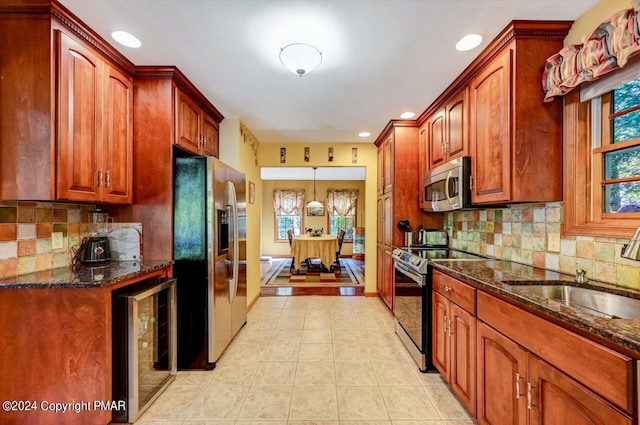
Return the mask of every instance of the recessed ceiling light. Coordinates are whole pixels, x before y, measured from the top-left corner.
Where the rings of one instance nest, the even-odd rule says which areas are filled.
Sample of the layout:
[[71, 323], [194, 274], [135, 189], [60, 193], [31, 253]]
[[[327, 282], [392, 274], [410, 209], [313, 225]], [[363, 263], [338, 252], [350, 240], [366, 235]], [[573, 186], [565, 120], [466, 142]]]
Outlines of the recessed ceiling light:
[[372, 134], [369, 132], [361, 132], [357, 135], [360, 137], [368, 137]]
[[412, 112], [405, 112], [401, 114], [400, 117], [404, 119], [410, 119], [415, 117], [416, 115], [416, 113]]
[[141, 45], [141, 41], [131, 34], [125, 31], [114, 31], [111, 35], [114, 40], [123, 45], [127, 47], [134, 48], [139, 48]]
[[460, 39], [456, 44], [456, 49], [459, 51], [468, 51], [473, 49], [479, 46], [483, 40], [481, 35], [476, 34], [469, 34]]

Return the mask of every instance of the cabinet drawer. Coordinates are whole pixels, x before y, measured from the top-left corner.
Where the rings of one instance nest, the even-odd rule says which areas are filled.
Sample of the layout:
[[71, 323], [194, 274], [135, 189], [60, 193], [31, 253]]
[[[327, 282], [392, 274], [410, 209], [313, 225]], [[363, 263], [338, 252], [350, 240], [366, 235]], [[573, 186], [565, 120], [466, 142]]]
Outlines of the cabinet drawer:
[[462, 308], [475, 316], [476, 312], [476, 289], [448, 275], [437, 270], [433, 270], [433, 289], [443, 295]]
[[627, 411], [633, 412], [632, 389], [633, 360], [608, 348], [587, 339], [500, 299], [480, 291], [478, 295], [478, 318], [587, 387]]

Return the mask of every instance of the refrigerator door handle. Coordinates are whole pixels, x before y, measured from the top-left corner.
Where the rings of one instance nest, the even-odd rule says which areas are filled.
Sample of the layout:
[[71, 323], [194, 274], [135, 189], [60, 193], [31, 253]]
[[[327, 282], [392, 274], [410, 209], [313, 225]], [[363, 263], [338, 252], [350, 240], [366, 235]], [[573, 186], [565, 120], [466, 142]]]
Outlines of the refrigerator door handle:
[[239, 249], [238, 230], [237, 203], [236, 192], [235, 187], [233, 182], [229, 181], [227, 183], [227, 208], [231, 209], [232, 223], [231, 235], [232, 241], [232, 252], [230, 252], [232, 261], [232, 274], [229, 280], [229, 302], [233, 303], [237, 295], [239, 266], [239, 258], [238, 253]]

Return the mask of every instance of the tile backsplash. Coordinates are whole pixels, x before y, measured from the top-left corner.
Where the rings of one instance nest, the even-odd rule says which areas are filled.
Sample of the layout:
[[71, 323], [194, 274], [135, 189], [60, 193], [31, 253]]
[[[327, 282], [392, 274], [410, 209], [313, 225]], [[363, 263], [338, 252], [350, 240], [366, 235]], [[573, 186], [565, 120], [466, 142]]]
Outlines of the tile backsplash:
[[582, 236], [562, 236], [563, 210], [562, 203], [515, 205], [508, 208], [464, 211], [445, 213], [445, 228], [449, 229], [452, 247], [476, 253], [532, 265], [575, 275], [576, 269], [584, 269], [590, 278], [625, 286], [640, 289], [640, 262], [625, 259], [620, 256], [623, 244], [628, 243], [628, 239], [605, 238]]
[[[23, 274], [70, 265], [73, 258], [73, 253], [71, 248], [80, 244], [82, 236], [82, 224], [87, 222], [87, 212], [95, 209], [95, 205], [66, 204], [42, 202], [2, 202], [0, 204], [0, 278], [10, 276]], [[53, 250], [51, 243], [52, 232], [63, 232], [63, 248]]]

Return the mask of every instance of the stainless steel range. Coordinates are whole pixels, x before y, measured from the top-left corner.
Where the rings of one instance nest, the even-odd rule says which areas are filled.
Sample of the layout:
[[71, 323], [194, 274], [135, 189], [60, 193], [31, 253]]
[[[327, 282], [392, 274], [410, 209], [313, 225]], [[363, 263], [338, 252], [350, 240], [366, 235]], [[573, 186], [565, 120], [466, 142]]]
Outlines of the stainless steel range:
[[432, 290], [431, 273], [432, 267], [429, 260], [449, 259], [466, 260], [483, 260], [481, 256], [447, 248], [446, 246], [413, 246], [411, 247], [393, 249], [392, 256], [394, 261], [395, 279], [395, 289], [394, 314], [397, 322], [396, 333], [404, 344], [422, 372], [435, 371], [432, 361], [431, 349], [432, 345], [431, 325], [432, 315]]

